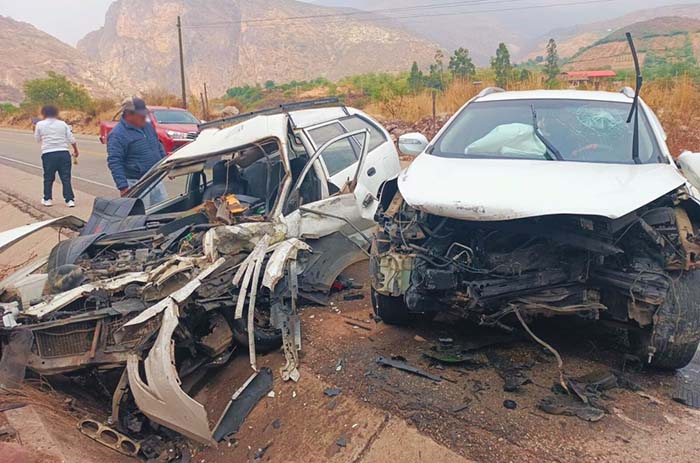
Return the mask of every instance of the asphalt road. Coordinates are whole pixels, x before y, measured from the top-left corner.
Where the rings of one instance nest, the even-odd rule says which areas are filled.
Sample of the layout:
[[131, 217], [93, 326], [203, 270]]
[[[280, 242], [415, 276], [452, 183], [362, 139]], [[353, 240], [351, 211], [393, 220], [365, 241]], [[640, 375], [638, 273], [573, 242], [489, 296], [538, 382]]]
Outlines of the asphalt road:
[[[78, 146], [80, 151], [79, 164], [73, 166], [73, 186], [77, 189], [95, 196], [116, 196], [116, 190], [106, 163], [106, 148], [99, 141], [97, 136], [76, 135]], [[0, 128], [0, 165], [5, 165], [22, 170], [41, 177], [42, 171], [40, 148], [33, 138], [33, 134], [28, 131]], [[56, 177], [56, 183], [60, 182]]]

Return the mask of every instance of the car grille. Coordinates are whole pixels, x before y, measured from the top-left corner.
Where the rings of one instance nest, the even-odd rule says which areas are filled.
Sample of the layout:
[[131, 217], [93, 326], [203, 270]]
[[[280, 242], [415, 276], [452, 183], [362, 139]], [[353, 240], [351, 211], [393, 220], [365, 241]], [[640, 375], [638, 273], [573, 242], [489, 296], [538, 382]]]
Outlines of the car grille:
[[56, 327], [34, 332], [38, 350], [40, 356], [46, 358], [51, 358], [68, 356], [86, 353], [90, 351], [95, 331], [96, 325], [96, 321], [87, 321]]
[[198, 134], [197, 132], [189, 132], [191, 133], [187, 133], [187, 139], [190, 140], [195, 140], [197, 138]]

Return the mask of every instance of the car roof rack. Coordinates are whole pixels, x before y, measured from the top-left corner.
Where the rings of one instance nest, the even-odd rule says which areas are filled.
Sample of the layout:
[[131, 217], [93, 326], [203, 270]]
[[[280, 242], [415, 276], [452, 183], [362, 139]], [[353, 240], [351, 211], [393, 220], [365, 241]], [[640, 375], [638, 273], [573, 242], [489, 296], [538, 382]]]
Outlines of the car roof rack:
[[502, 88], [498, 87], [493, 86], [495, 87], [488, 87], [482, 90], [477, 96], [477, 98], [479, 98], [487, 96], [494, 93], [502, 93], [506, 91]]
[[261, 115], [269, 115], [285, 113], [292, 111], [342, 105], [343, 110], [347, 113], [346, 107], [340, 101], [336, 96], [326, 98], [281, 104], [277, 106], [228, 117], [204, 123], [198, 124], [198, 128], [200, 131], [211, 128], [219, 128], [223, 126], [243, 121]]

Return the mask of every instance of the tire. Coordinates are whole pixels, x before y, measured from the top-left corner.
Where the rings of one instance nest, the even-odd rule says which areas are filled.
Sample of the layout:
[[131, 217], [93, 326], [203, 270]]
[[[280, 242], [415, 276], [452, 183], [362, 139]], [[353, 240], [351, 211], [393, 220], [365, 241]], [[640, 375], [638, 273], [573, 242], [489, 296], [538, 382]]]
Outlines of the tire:
[[[256, 326], [255, 335], [255, 347], [256, 353], [262, 354], [274, 351], [278, 349], [282, 346], [282, 335], [281, 331], [265, 327]], [[244, 319], [234, 320], [231, 325], [234, 340], [242, 347], [247, 349], [249, 344], [249, 340], [247, 328], [247, 322], [244, 316]]]
[[389, 325], [409, 325], [418, 322], [427, 322], [432, 321], [436, 314], [431, 312], [422, 314], [410, 313], [408, 308], [404, 301], [403, 297], [386, 296], [379, 293], [372, 288], [371, 291], [371, 301], [375, 316], [380, 319], [385, 323]]
[[700, 344], [700, 270], [693, 270], [682, 274], [675, 278], [664, 302], [658, 309], [654, 317], [653, 329], [648, 329], [641, 332], [630, 333], [630, 343], [644, 363], [648, 362], [649, 353], [654, 352], [649, 365], [659, 369], [672, 370], [683, 368], [691, 362], [697, 351]]

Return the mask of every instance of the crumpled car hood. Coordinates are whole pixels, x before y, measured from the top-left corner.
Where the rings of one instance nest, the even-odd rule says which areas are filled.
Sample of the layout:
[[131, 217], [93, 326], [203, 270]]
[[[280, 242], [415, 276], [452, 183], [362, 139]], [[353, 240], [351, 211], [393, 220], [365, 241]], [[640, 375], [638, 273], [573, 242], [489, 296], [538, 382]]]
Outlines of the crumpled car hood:
[[603, 216], [612, 219], [621, 217], [645, 205], [685, 184], [686, 180], [676, 168], [669, 164], [628, 165], [576, 162], [493, 159], [455, 159], [422, 154], [399, 176], [398, 185], [402, 195], [411, 207], [433, 214], [462, 220], [485, 221], [497, 221], [560, 214]]

